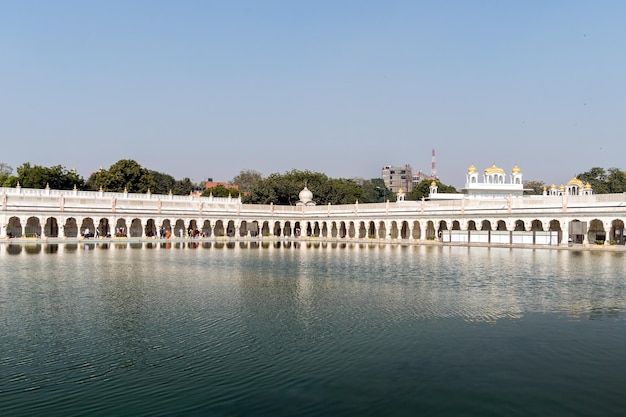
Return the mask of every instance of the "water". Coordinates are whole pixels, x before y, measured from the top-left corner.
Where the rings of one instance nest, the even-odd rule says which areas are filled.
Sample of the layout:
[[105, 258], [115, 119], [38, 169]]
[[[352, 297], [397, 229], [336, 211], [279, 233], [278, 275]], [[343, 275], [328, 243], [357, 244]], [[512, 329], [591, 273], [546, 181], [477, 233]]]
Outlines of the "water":
[[623, 273], [626, 261], [623, 253], [463, 247], [360, 245], [259, 245], [251, 244], [159, 245], [158, 244], [0, 245], [0, 414], [10, 416], [251, 416], [461, 416], [618, 416], [626, 410], [626, 354], [626, 285]]

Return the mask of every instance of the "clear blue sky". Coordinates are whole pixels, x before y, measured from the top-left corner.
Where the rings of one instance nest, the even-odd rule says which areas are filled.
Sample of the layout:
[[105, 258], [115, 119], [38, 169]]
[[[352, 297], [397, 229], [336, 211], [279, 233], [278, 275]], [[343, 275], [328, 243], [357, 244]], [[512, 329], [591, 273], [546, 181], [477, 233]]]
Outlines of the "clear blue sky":
[[101, 166], [107, 168], [119, 159], [132, 158], [147, 168], [198, 181], [210, 177], [227, 182], [244, 169], [255, 169], [266, 175], [293, 169], [319, 171], [334, 177], [379, 177], [382, 165], [409, 165], [430, 172], [431, 149], [437, 149], [437, 172], [444, 183], [461, 186], [470, 163], [481, 170], [495, 163], [509, 172], [517, 163], [527, 179], [559, 184], [594, 166], [626, 168], [626, 1], [321, 1], [63, 1], [0, 0], [0, 160], [16, 168], [23, 163], [74, 168], [86, 178]]

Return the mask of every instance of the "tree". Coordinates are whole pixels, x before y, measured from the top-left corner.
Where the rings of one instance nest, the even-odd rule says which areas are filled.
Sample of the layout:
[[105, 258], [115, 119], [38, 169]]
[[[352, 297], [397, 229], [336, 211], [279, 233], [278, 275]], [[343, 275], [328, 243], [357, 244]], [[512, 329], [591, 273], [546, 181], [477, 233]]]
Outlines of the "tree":
[[[430, 187], [433, 180], [430, 179], [423, 180], [416, 186], [406, 195], [406, 199], [415, 201], [420, 200], [429, 196], [430, 192]], [[452, 194], [458, 192], [454, 186], [444, 184], [439, 181], [435, 181], [437, 185], [438, 189], [438, 193], [448, 193]]]
[[168, 194], [170, 190], [174, 193], [173, 189], [175, 188], [176, 181], [174, 177], [168, 174], [150, 170], [150, 172], [154, 180], [154, 188], [151, 189], [151, 192], [155, 194]]
[[576, 177], [585, 183], [590, 183], [593, 189], [595, 194], [605, 194], [609, 192], [609, 188], [606, 181], [606, 173], [604, 169], [600, 167], [592, 167], [589, 171], [578, 174]]
[[17, 168], [17, 179], [21, 186], [28, 188], [45, 188], [48, 186], [54, 189], [71, 189], [75, 187], [79, 188], [83, 188], [84, 184], [84, 179], [77, 174], [74, 170], [68, 170], [60, 165], [49, 167], [45, 167], [37, 165], [32, 166], [27, 162]]
[[189, 178], [186, 177], [181, 180], [176, 181], [173, 187], [172, 188], [172, 193], [176, 195], [188, 195], [193, 191], [195, 187], [194, 185]]
[[223, 184], [219, 184], [214, 187], [208, 188], [204, 190], [201, 196], [206, 197], [212, 196], [217, 197], [227, 197], [231, 196], [234, 197], [238, 197], [240, 193], [238, 189], [229, 187], [225, 187]]
[[626, 192], [626, 173], [618, 168], [608, 168], [608, 174], [606, 178], [607, 183], [608, 187], [610, 193], [621, 193]]
[[257, 171], [253, 170], [242, 170], [239, 174], [232, 179], [229, 184], [238, 186], [238, 188], [241, 192], [245, 194], [249, 192], [257, 183], [263, 179], [261, 173]]
[[0, 164], [0, 175], [2, 174], [11, 175], [13, 171], [13, 168], [9, 165], [3, 162], [1, 163]]
[[528, 191], [524, 190], [524, 194], [541, 195], [543, 194], [543, 190], [546, 185], [543, 181], [531, 180], [527, 181], [524, 181], [524, 188], [529, 190]]
[[119, 161], [114, 164], [107, 170], [102, 169], [91, 175], [86, 184], [89, 189], [96, 190], [101, 188], [106, 191], [119, 192], [146, 193], [150, 188], [151, 192], [156, 185], [154, 178], [150, 170], [144, 168], [134, 160], [125, 159]]
[[383, 178], [373, 178], [369, 180], [363, 180], [361, 186], [363, 190], [363, 200], [358, 200], [364, 203], [375, 203], [384, 202], [388, 199], [393, 199], [393, 193], [385, 184]]

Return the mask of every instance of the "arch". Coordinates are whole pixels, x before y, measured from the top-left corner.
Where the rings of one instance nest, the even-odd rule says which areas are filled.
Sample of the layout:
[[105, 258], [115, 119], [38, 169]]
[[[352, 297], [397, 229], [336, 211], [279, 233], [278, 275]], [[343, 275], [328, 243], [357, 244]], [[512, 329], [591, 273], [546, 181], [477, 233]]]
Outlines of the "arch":
[[328, 237], [328, 226], [327, 222], [323, 222], [322, 227], [321, 233], [324, 238]]
[[496, 229], [498, 231], [507, 231], [507, 226], [505, 221], [504, 220], [500, 220], [497, 222]]
[[376, 226], [374, 221], [370, 221], [368, 224], [368, 237], [371, 238], [375, 238], [377, 237], [376, 232]]
[[562, 233], [561, 226], [559, 221], [555, 219], [554, 219], [549, 222], [549, 231], [557, 231], [558, 233], [558, 242], [561, 243], [562, 241]]
[[95, 232], [95, 227], [93, 219], [91, 217], [87, 217], [83, 219], [80, 229], [80, 235], [83, 236], [88, 237], [92, 237]]
[[40, 237], [42, 230], [41, 224], [39, 218], [33, 216], [28, 218], [25, 226], [24, 231], [25, 237]]
[[226, 231], [228, 237], [234, 237], [236, 232], [236, 229], [234, 220], [229, 220], [227, 224]]
[[101, 218], [98, 223], [98, 227], [96, 228], [97, 234], [98, 236], [102, 236], [106, 237], [110, 236], [110, 229], [109, 220], [106, 218]]
[[356, 230], [355, 225], [353, 221], [350, 221], [348, 225], [347, 236], [350, 238], [355, 238], [356, 236]]
[[126, 220], [123, 218], [117, 220], [115, 230], [115, 236], [118, 237], [126, 237], [127, 235], [127, 229]]
[[460, 223], [458, 220], [454, 220], [452, 223], [452, 230], [461, 230]]
[[172, 232], [173, 237], [183, 237], [185, 233], [185, 225], [183, 220], [179, 218], [175, 222]]
[[77, 237], [79, 232], [77, 222], [75, 218], [71, 217], [67, 219], [66, 220], [66, 221], [63, 228], [64, 232], [64, 236], [67, 237], [73, 238]]
[[203, 223], [202, 229], [201, 231], [203, 236], [206, 237], [211, 237], [212, 233], [211, 223], [210, 220], [205, 220]]
[[259, 226], [259, 222], [255, 220], [251, 222], [249, 228], [249, 232], [251, 237], [255, 237], [259, 236], [260, 232]]
[[241, 237], [245, 237], [247, 236], [249, 231], [248, 228], [248, 224], [246, 220], [242, 220], [239, 229], [239, 236]]
[[298, 237], [299, 236], [301, 235], [302, 231], [301, 223], [299, 221], [295, 221], [297, 222], [294, 222], [294, 236]]
[[171, 223], [169, 219], [164, 219], [162, 223], [162, 229], [165, 237], [167, 237], [171, 236], [172, 232], [172, 230]]
[[590, 243], [599, 242], [605, 243], [604, 242], [606, 239], [606, 233], [602, 221], [598, 219], [593, 219], [589, 225], [588, 236], [588, 240]]
[[425, 235], [427, 240], [433, 240], [436, 238], [437, 232], [435, 229], [435, 226], [433, 221], [428, 221], [426, 227]]
[[401, 225], [400, 234], [400, 238], [403, 239], [408, 239], [411, 237], [410, 234], [410, 230], [408, 221], [402, 221]]
[[48, 237], [58, 237], [59, 231], [58, 223], [56, 218], [54, 217], [49, 217], [46, 221], [46, 222], [44, 226], [44, 235]]
[[270, 228], [269, 223], [268, 221], [264, 221], [261, 228], [261, 235], [264, 236], [269, 236], [270, 234]]
[[360, 221], [359, 224], [358, 237], [361, 239], [365, 238], [367, 235], [367, 230], [364, 221]]
[[515, 221], [514, 231], [525, 231], [525, 224], [523, 220], [519, 219]]
[[413, 239], [421, 240], [421, 227], [419, 221], [414, 221], [413, 224], [413, 230], [412, 235]]
[[132, 237], [142, 237], [143, 233], [143, 229], [141, 221], [139, 218], [134, 218], [131, 222], [131, 223], [129, 231], [129, 236]]
[[317, 237], [319, 237], [321, 233], [321, 229], [319, 223], [320, 222], [315, 221], [313, 225], [312, 234], [312, 236]]
[[585, 223], [577, 219], [573, 219], [569, 224], [569, 235], [573, 243], [583, 244], [584, 240], [585, 232], [586, 232], [585, 227]]
[[390, 229], [390, 237], [393, 239], [397, 239], [399, 235], [399, 232], [397, 223], [395, 220], [391, 222]]
[[543, 222], [537, 219], [536, 219], [531, 222], [531, 231], [543, 231]]
[[145, 226], [144, 233], [146, 237], [156, 237], [158, 233], [157, 234], [157, 229], [155, 220], [153, 219], [148, 219]]
[[276, 221], [274, 224], [273, 231], [273, 235], [276, 236], [281, 236], [281, 232], [282, 232], [281, 226], [279, 221]]
[[385, 238], [386, 236], [386, 227], [384, 221], [380, 221], [379, 223], [378, 234], [378, 238]]
[[19, 218], [14, 216], [14, 217], [9, 218], [9, 220], [7, 226], [7, 236], [10, 238], [18, 238], [22, 237], [22, 229], [21, 222]]
[[284, 224], [283, 231], [283, 235], [287, 237], [290, 237], [292, 234], [292, 228], [291, 223], [290, 221], [286, 221]]
[[611, 223], [611, 227], [609, 235], [609, 239], [613, 241], [619, 245], [623, 245], [626, 243], [626, 239], [624, 235], [624, 222], [619, 219], [614, 219]]
[[343, 221], [341, 221], [339, 225], [339, 235], [341, 238], [345, 238], [347, 236], [347, 232], [346, 223]]
[[484, 231], [491, 231], [491, 222], [488, 220], [483, 220], [481, 224], [481, 230]]
[[467, 230], [471, 231], [475, 231], [477, 230], [475, 221], [473, 220], [469, 220], [467, 224]]
[[197, 236], [198, 232], [197, 220], [193, 219], [189, 221], [189, 225], [187, 230], [189, 236]]

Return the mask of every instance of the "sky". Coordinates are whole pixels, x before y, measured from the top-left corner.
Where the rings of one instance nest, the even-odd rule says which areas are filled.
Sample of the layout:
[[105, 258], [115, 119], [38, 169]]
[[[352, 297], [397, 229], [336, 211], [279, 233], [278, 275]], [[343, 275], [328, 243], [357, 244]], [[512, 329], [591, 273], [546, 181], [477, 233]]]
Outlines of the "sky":
[[284, 0], [174, 1], [143, 0], [71, 1], [0, 0], [0, 161], [15, 168], [29, 161], [32, 165], [73, 167], [85, 178], [101, 167], [107, 169], [119, 159], [133, 159], [146, 168], [172, 175], [177, 179], [229, 181], [243, 170], [257, 170], [265, 176], [294, 169], [322, 172], [333, 178], [380, 178], [383, 165], [406, 165], [430, 173], [432, 148], [436, 150], [436, 172], [443, 183], [462, 187], [470, 164], [482, 170], [495, 164], [509, 173], [518, 164], [525, 179], [560, 184], [593, 167], [626, 169], [626, 33], [624, 1], [507, 1]]

